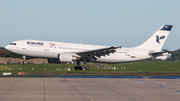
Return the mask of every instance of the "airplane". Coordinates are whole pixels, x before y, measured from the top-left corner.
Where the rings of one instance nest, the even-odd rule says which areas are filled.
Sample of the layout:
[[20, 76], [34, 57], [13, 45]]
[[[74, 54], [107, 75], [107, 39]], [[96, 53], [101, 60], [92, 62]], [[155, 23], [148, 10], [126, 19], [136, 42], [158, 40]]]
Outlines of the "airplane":
[[[151, 58], [155, 58], [161, 56], [163, 56], [163, 54], [169, 52], [167, 51], [161, 51], [162, 48], [168, 36], [173, 25], [163, 25], [148, 39], [142, 44], [138, 46], [130, 48], [127, 48], [119, 46], [109, 46], [95, 45], [71, 43], [59, 42], [48, 41], [32, 40], [21, 40], [12, 42], [4, 48], [11, 52], [18, 54], [23, 55], [23, 60], [24, 58], [23, 64], [26, 64], [26, 56], [37, 57], [43, 58], [47, 58], [49, 63], [69, 63], [75, 61], [77, 61], [77, 66], [74, 67], [75, 70], [88, 70], [90, 67], [86, 65], [87, 62], [108, 63], [124, 63], [138, 61], [147, 59]], [[83, 61], [84, 65], [80, 66], [80, 61]]]

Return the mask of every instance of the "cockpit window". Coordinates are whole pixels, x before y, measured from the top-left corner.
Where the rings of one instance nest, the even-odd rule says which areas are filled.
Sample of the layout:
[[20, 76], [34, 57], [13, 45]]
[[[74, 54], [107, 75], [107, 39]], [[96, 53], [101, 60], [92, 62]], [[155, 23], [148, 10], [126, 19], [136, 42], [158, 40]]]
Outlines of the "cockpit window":
[[16, 43], [10, 43], [10, 45], [16, 45]]

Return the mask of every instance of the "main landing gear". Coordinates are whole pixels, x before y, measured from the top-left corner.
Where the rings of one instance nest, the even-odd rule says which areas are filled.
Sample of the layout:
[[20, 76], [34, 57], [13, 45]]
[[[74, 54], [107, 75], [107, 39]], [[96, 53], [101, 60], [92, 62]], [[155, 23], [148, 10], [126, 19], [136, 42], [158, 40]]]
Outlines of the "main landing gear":
[[74, 69], [76, 70], [80, 69], [78, 70], [88, 70], [89, 68], [89, 66], [75, 66]]
[[80, 61], [77, 61], [77, 65], [79, 66], [75, 66], [74, 69], [76, 70], [80, 69], [78, 70], [88, 70], [90, 67], [86, 65], [86, 58], [83, 58], [84, 65], [82, 66], [80, 66]]

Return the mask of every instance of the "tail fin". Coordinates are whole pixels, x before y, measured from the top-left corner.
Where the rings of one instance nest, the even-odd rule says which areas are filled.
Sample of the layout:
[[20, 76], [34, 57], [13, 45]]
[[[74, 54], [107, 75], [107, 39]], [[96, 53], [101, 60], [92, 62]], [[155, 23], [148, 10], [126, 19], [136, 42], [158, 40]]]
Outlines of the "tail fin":
[[150, 38], [141, 45], [134, 48], [143, 49], [158, 50], [158, 51], [161, 50], [169, 34], [171, 29], [173, 26], [174, 25], [164, 25], [158, 29]]

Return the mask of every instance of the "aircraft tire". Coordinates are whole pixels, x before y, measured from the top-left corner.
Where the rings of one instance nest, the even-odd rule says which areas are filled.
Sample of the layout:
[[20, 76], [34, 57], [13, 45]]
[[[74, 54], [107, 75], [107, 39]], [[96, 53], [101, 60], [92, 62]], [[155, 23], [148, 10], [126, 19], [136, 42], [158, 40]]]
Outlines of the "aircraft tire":
[[87, 66], [85, 68], [86, 70], [90, 70], [88, 69], [91, 67]]
[[80, 65], [79, 70], [82, 70], [82, 67]]
[[23, 64], [26, 64], [26, 61], [23, 61]]
[[77, 66], [75, 66], [74, 69], [77, 70], [80, 68]]

